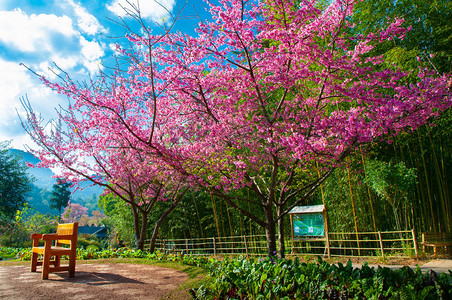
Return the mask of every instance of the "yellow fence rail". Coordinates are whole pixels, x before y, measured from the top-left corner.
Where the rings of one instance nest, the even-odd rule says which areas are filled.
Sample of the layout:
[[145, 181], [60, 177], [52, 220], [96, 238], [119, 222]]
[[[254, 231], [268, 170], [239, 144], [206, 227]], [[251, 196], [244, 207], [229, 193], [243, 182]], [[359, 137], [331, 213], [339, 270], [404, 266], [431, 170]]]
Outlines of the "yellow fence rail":
[[[418, 247], [414, 230], [406, 230], [404, 231], [353, 232], [329, 232], [328, 239], [309, 238], [301, 239], [286, 239], [285, 245], [286, 249], [286, 254], [301, 255], [312, 255], [362, 257], [390, 256], [399, 257], [413, 256], [418, 254]], [[265, 235], [249, 235], [245, 236], [218, 237], [204, 238], [182, 239], [158, 239], [156, 242], [156, 250], [172, 253], [180, 253], [196, 255], [232, 255], [263, 256], [267, 253]], [[150, 240], [145, 243], [145, 249], [149, 250]]]

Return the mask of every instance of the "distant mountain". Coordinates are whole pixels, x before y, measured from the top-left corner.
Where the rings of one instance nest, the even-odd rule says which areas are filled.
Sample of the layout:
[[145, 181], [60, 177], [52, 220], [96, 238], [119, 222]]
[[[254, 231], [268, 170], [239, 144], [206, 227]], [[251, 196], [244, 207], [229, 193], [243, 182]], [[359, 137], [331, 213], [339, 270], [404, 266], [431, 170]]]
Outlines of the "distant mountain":
[[[27, 173], [31, 175], [35, 178], [34, 184], [39, 188], [45, 188], [51, 190], [54, 183], [55, 183], [55, 179], [51, 177], [55, 174], [50, 169], [44, 168], [38, 168], [28, 168]], [[21, 150], [15, 149], [9, 149], [9, 152], [22, 158], [23, 161], [35, 165], [41, 161], [37, 157], [30, 153]]]
[[[56, 183], [56, 178], [51, 177], [55, 175], [52, 170], [45, 168], [39, 168], [36, 167], [32, 168], [28, 168], [27, 172], [35, 178], [32, 190], [29, 194], [29, 204], [40, 212], [43, 213], [50, 213], [54, 214], [58, 211], [49, 209], [49, 200], [53, 185]], [[97, 206], [97, 199], [104, 189], [98, 186], [93, 186], [88, 182], [81, 182], [78, 189], [74, 192], [77, 187], [72, 188], [73, 193], [71, 194], [72, 202], [88, 207], [90, 211], [98, 209]], [[21, 158], [24, 163], [29, 163], [35, 165], [41, 161], [37, 157], [30, 153], [16, 149], [9, 149], [9, 152]]]

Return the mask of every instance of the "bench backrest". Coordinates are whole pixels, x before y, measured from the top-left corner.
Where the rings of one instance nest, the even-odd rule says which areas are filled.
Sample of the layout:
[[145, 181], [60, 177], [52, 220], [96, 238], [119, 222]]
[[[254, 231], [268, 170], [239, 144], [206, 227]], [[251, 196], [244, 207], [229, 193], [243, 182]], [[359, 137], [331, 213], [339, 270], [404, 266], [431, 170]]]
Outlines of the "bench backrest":
[[72, 235], [72, 238], [68, 240], [57, 240], [57, 245], [65, 244], [71, 246], [69, 247], [76, 246], [78, 233], [78, 222], [73, 222], [75, 223], [59, 224], [58, 225], [57, 230], [57, 234], [64, 235]]
[[448, 232], [424, 232], [426, 233], [422, 233], [422, 236], [423, 242], [439, 242], [452, 241], [452, 233]]

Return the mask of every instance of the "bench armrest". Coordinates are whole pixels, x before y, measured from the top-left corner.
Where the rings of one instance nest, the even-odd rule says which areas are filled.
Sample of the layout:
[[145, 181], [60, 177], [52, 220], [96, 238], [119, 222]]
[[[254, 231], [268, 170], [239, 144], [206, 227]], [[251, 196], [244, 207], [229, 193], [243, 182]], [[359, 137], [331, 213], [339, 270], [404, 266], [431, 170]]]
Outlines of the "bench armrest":
[[30, 238], [33, 239], [42, 239], [43, 234], [32, 233]]
[[74, 237], [74, 235], [68, 235], [50, 234], [44, 234], [43, 236], [42, 234], [42, 239], [45, 240], [72, 240]]

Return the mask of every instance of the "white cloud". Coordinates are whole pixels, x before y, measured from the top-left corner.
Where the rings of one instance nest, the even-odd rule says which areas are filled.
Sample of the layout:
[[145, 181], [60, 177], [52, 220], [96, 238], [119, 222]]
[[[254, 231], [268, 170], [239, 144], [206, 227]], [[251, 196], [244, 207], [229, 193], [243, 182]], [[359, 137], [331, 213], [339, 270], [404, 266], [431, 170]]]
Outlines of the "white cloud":
[[58, 101], [51, 107], [45, 103], [40, 102], [40, 100], [50, 99], [51, 96], [55, 96], [55, 94], [40, 81], [29, 71], [24, 67], [16, 63], [5, 61], [0, 58], [0, 70], [4, 70], [4, 72], [0, 72], [0, 89], [1, 93], [0, 110], [0, 126], [8, 126], [8, 120], [17, 118], [16, 109], [21, 110], [19, 98], [25, 96], [25, 91], [31, 98], [39, 100], [34, 101], [40, 108], [43, 113], [47, 113], [53, 111], [53, 107], [59, 104]]
[[0, 123], [6, 116], [7, 118], [6, 112], [10, 110], [12, 103], [6, 99], [10, 100], [19, 95], [20, 89], [20, 84], [29, 80], [29, 76], [26, 73], [26, 69], [15, 63], [0, 60], [0, 70], [6, 70], [6, 72], [0, 72], [0, 90], [2, 91], [1, 96], [5, 100], [0, 102]]
[[[80, 57], [77, 55], [63, 55], [65, 56], [55, 54], [51, 57], [51, 61], [55, 63], [57, 66], [63, 70], [70, 70], [75, 67], [79, 63]], [[54, 78], [55, 74], [49, 71], [45, 73], [44, 69], [43, 75], [50, 78]], [[50, 66], [50, 68], [55, 69], [54, 67]]]
[[38, 14], [40, 15], [33, 14], [29, 16], [20, 9], [17, 8], [12, 11], [0, 11], [0, 41], [7, 45], [16, 48], [20, 51], [26, 52], [41, 51], [45, 50], [50, 51], [52, 50], [52, 44], [50, 38], [49, 38], [52, 33], [58, 33], [67, 36], [74, 36], [77, 34], [72, 27], [72, 20], [66, 16], [59, 17], [55, 15]]
[[82, 35], [80, 38], [80, 43], [82, 47], [81, 53], [86, 59], [91, 61], [96, 60], [97, 60], [104, 55], [104, 52], [102, 48], [97, 42], [93, 41], [87, 41]]
[[29, 148], [34, 149], [38, 149], [38, 147], [30, 137], [29, 135], [24, 132], [24, 134], [16, 135], [15, 135], [13, 140], [11, 136], [2, 134], [1, 130], [0, 132], [0, 141], [11, 141], [10, 148], [17, 149], [19, 149], [25, 151], [27, 150], [25, 146], [26, 144]]
[[88, 71], [92, 74], [96, 73], [98, 70], [100, 66], [99, 61], [100, 63], [100, 58], [105, 55], [104, 54], [103, 47], [100, 45], [95, 41], [87, 41], [82, 35], [80, 38], [80, 43], [82, 47], [81, 53], [84, 57], [83, 64]]
[[31, 104], [34, 110], [39, 112], [47, 118], [55, 117], [54, 108], [65, 101], [64, 97], [58, 96], [45, 86], [24, 67], [16, 63], [5, 61], [0, 58], [0, 86], [1, 95], [0, 96], [0, 140], [13, 140], [12, 146], [16, 148], [23, 149], [23, 147], [18, 147], [26, 141], [30, 142], [21, 126], [18, 114], [25, 119], [25, 112], [19, 100], [27, 94]]
[[52, 80], [58, 80], [48, 67], [52, 67], [58, 73], [51, 62], [54, 62], [63, 70], [68, 72], [76, 80], [95, 73], [100, 69], [99, 61], [105, 54], [106, 45], [99, 42], [93, 36], [87, 37], [89, 35], [105, 31], [98, 21], [83, 8], [72, 0], [64, 0], [72, 6], [67, 5], [67, 9], [73, 12], [67, 15], [59, 16], [52, 14], [32, 14], [28, 15], [22, 10], [18, 8], [11, 11], [0, 11], [0, 44], [10, 53], [8, 57], [0, 55], [0, 140], [13, 140], [12, 147], [23, 149], [23, 143], [31, 144], [20, 123], [18, 116], [25, 117], [25, 112], [19, 100], [27, 95], [33, 110], [40, 113], [46, 121], [56, 117], [55, 108], [59, 106], [67, 107], [67, 98], [52, 91], [48, 88], [35, 76], [25, 68], [12, 60], [16, 59], [25, 62], [30, 68]]
[[[23, 66], [19, 65], [18, 63], [6, 61], [0, 59], [0, 70], [4, 70], [0, 74], [0, 89], [1, 93], [0, 98], [0, 126], [7, 128], [10, 121], [17, 118], [16, 108], [20, 114], [22, 108], [19, 99], [27, 94], [31, 96], [29, 97], [38, 100], [34, 101], [42, 112], [46, 114], [53, 111], [53, 106], [51, 107], [41, 100], [51, 99], [50, 98], [55, 95], [51, 90], [42, 84], [42, 82]], [[58, 102], [54, 104], [58, 105]]]
[[[83, 65], [84, 65], [85, 69], [88, 71], [91, 76], [98, 73], [99, 71], [103, 69], [103, 66], [99, 60], [97, 61], [85, 61]], [[87, 73], [86, 75], [88, 75]]]
[[73, 9], [75, 14], [77, 18], [77, 23], [79, 28], [84, 32], [90, 35], [94, 35], [100, 32], [105, 32], [107, 31], [99, 22], [96, 18], [92, 15], [83, 7], [80, 4], [76, 3], [72, 0], [66, 0], [65, 3], [72, 9]]
[[[71, 55], [63, 56], [59, 54], [53, 54], [49, 59], [49, 61], [42, 62], [37, 66], [37, 70], [39, 70], [39, 74], [44, 76], [50, 80], [56, 80], [57, 75], [61, 73], [60, 69], [66, 72], [67, 71], [73, 70], [76, 66], [81, 65], [85, 66], [91, 74], [92, 74], [98, 71], [91, 68], [87, 68], [86, 65], [89, 65], [90, 61], [79, 55]], [[72, 72], [68, 72], [72, 75], [79, 75], [84, 76], [88, 74], [88, 73], [82, 70], [77, 74]]]
[[[133, 1], [128, 1], [136, 7], [140, 9], [141, 15], [144, 18], [148, 18], [154, 21], [161, 21], [163, 18], [169, 16], [168, 11], [173, 11], [175, 4], [175, 0], [158, 0], [160, 1], [152, 0], [141, 1], [137, 2], [132, 0]], [[107, 6], [108, 9], [115, 14], [121, 17], [126, 17], [126, 12], [123, 8], [134, 11], [136, 10], [125, 0], [114, 0], [112, 4]]]

